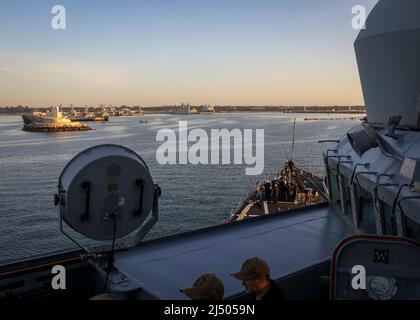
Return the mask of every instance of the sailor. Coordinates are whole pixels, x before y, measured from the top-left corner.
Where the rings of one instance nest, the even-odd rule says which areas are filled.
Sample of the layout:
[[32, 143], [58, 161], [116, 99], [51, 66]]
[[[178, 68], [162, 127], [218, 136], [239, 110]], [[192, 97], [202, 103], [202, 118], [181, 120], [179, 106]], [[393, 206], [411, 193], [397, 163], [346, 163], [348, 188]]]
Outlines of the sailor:
[[255, 201], [260, 201], [262, 198], [262, 187], [259, 181], [256, 185], [256, 189], [255, 193], [256, 199]]
[[272, 181], [272, 201], [275, 203], [279, 202], [278, 201], [278, 189], [277, 178], [274, 178]]
[[285, 201], [285, 186], [284, 179], [282, 176], [279, 180], [278, 184], [279, 186], [279, 201]]
[[313, 201], [316, 203], [320, 203], [322, 199], [319, 193], [315, 190], [315, 193]]
[[266, 201], [269, 202], [271, 201], [271, 185], [269, 181], [266, 181], [264, 185], [265, 189]]
[[285, 194], [284, 199], [287, 202], [291, 201], [290, 200], [290, 187], [288, 182], [286, 180], [285, 184], [284, 193]]
[[259, 191], [253, 191], [255, 192], [251, 193], [250, 200], [251, 198], [252, 202], [256, 203], [260, 201], [261, 201], [262, 197], [261, 199], [261, 192]]
[[267, 201], [267, 198], [265, 189], [265, 185], [262, 185], [261, 187], [262, 201]]
[[224, 292], [224, 286], [221, 280], [212, 273], [208, 273], [202, 275], [198, 277], [191, 288], [181, 289], [180, 291], [182, 292], [192, 300], [223, 300]]
[[290, 202], [294, 202], [296, 198], [296, 187], [295, 183], [291, 182], [290, 184], [289, 191], [289, 196]]
[[248, 293], [249, 293], [252, 300], [258, 300], [273, 301], [286, 300], [286, 298], [282, 291], [272, 279], [270, 279], [270, 270], [268, 264], [263, 260], [257, 257], [247, 259], [241, 267], [241, 271], [232, 274], [232, 276], [241, 281]]

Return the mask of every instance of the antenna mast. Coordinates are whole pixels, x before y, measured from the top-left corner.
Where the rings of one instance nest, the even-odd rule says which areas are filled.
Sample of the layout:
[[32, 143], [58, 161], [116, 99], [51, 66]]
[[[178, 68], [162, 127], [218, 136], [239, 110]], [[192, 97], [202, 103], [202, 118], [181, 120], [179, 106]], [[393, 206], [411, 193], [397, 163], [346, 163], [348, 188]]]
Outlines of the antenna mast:
[[293, 131], [292, 146], [291, 151], [290, 162], [294, 161], [293, 160], [295, 147], [295, 136], [296, 122], [296, 118], [294, 118]]

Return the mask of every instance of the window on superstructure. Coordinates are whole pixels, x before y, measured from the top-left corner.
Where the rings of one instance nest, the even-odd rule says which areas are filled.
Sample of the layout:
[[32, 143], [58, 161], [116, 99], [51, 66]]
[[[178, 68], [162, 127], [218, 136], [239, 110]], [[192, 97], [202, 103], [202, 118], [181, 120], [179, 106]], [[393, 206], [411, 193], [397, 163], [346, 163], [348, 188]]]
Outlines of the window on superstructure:
[[340, 194], [338, 177], [331, 167], [329, 167], [328, 170], [329, 184], [330, 182], [329, 190], [330, 192], [331, 202], [334, 206], [337, 211], [341, 212], [341, 198]]
[[405, 217], [405, 228], [406, 236], [411, 239], [418, 241], [420, 241], [420, 224], [419, 224], [415, 221], [412, 219], [408, 217]]
[[372, 194], [363, 188], [357, 187], [357, 195], [356, 199], [358, 199], [357, 204], [358, 222], [359, 228], [363, 233], [372, 234], [376, 234], [377, 232], [376, 227], [376, 223], [375, 219], [373, 198]]
[[383, 231], [384, 235], [398, 235], [398, 231], [397, 230], [395, 216], [392, 211], [392, 207], [389, 205], [381, 201], [380, 204], [381, 209], [382, 221]]
[[342, 181], [341, 187], [343, 191], [344, 211], [345, 216], [353, 223], [353, 218], [352, 209], [351, 198], [350, 193], [349, 180], [346, 176], [342, 175], [341, 177], [341, 181]]

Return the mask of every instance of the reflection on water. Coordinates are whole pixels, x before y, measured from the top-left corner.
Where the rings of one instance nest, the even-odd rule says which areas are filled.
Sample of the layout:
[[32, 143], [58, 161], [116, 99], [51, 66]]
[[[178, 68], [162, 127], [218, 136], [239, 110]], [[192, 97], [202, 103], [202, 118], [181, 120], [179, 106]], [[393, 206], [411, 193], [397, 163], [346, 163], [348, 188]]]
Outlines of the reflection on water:
[[[78, 153], [89, 147], [104, 143], [121, 144], [139, 153], [147, 163], [156, 182], [161, 186], [163, 194], [160, 203], [160, 220], [148, 237], [152, 238], [164, 236], [222, 223], [234, 206], [261, 177], [245, 176], [246, 165], [207, 165], [203, 166], [183, 165], [160, 166], [155, 159], [155, 152], [160, 143], [155, 141], [158, 129], [169, 128], [177, 131], [179, 120], [188, 120], [188, 129], [201, 128], [206, 129], [210, 135], [210, 129], [265, 129], [265, 171], [263, 176], [275, 173], [280, 165], [290, 156], [290, 142], [292, 134], [293, 118], [297, 117], [296, 145], [295, 158], [298, 165], [319, 175], [323, 175], [322, 152], [326, 146], [318, 144], [318, 140], [339, 138], [352, 127], [356, 125], [358, 121], [303, 121], [310, 115], [276, 114], [219, 114], [212, 116], [189, 116], [152, 115], [139, 118], [111, 118], [110, 123], [88, 123], [95, 130], [82, 132], [66, 132], [54, 134], [26, 132], [21, 130], [23, 125], [20, 116], [0, 116], [0, 192], [0, 262], [7, 261], [74, 247], [73, 245], [59, 233], [57, 225], [57, 212], [53, 203], [58, 177], [67, 162]], [[149, 123], [138, 123], [146, 119]]]

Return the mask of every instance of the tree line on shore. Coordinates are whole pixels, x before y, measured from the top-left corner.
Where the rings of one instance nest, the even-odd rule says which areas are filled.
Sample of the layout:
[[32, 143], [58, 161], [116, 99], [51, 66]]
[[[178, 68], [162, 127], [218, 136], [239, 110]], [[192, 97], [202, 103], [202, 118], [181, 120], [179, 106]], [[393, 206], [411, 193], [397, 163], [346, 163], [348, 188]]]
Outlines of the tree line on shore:
[[[364, 106], [214, 106], [215, 113], [242, 112], [296, 112], [319, 113], [362, 113], [366, 111]], [[17, 106], [0, 106], [0, 114], [15, 114], [30, 113], [36, 111], [44, 111], [49, 108], [38, 108], [19, 105]], [[176, 106], [155, 106], [151, 107], [140, 107], [146, 113], [168, 113]], [[127, 109], [137, 110], [140, 106], [131, 106], [124, 105], [115, 108], [118, 110]], [[90, 107], [91, 110], [100, 110], [100, 107]], [[68, 108], [62, 108], [65, 110]]]

